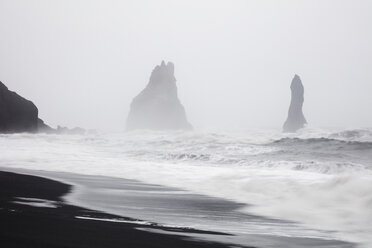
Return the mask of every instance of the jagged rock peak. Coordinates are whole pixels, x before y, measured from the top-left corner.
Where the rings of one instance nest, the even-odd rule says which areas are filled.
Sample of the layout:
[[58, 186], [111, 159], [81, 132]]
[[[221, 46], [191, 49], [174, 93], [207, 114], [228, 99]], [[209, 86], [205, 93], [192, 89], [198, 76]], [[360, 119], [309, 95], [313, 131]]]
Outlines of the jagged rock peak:
[[288, 113], [288, 117], [285, 123], [284, 122], [283, 131], [286, 132], [295, 132], [299, 129], [303, 128], [307, 123], [307, 122], [304, 116], [302, 109], [304, 101], [304, 88], [302, 82], [300, 78], [296, 73], [295, 75], [290, 86], [291, 90], [291, 101]]
[[161, 64], [156, 66], [152, 71], [149, 82], [145, 88], [133, 99], [129, 115], [127, 121], [127, 130], [138, 129], [192, 129], [191, 125], [188, 123], [183, 105], [179, 102], [176, 83], [174, 64], [171, 62], [166, 63], [162, 60]]
[[151, 74], [150, 79], [150, 83], [149, 81], [150, 86], [153, 84], [167, 83], [171, 84], [176, 82], [176, 80], [174, 74], [174, 65], [172, 62], [168, 62], [166, 65], [164, 61], [162, 61], [160, 66], [158, 65], [154, 68]]

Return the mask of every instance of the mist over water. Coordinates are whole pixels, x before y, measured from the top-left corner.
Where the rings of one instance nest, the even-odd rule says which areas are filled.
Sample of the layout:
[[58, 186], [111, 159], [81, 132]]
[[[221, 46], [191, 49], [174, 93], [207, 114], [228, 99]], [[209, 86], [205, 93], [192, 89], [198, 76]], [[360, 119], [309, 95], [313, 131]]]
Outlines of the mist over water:
[[372, 105], [372, 76], [370, 70], [372, 34], [371, 23], [372, 2], [361, 0], [306, 0], [302, 1], [284, 0], [177, 0], [127, 0], [123, 1], [81, 0], [50, 1], [46, 0], [1, 0], [0, 5], [0, 81], [24, 97], [31, 100], [38, 106], [40, 118], [53, 127], [57, 125], [119, 131], [124, 129], [132, 100], [148, 83], [152, 69], [163, 60], [174, 62], [179, 97], [185, 108], [189, 122], [196, 128], [277, 128], [282, 126], [286, 118], [290, 100], [290, 84], [295, 73], [301, 77], [305, 90], [304, 114], [311, 126], [353, 128], [372, 126], [372, 117], [368, 114]]
[[[248, 205], [240, 211], [257, 215], [298, 222], [300, 226], [311, 228], [320, 232], [316, 237], [336, 239], [358, 243], [367, 247], [372, 244], [371, 214], [372, 200], [372, 129], [350, 130], [322, 130], [309, 128], [303, 130], [298, 134], [283, 134], [275, 130], [261, 130], [234, 132], [203, 132], [199, 131], [181, 132], [168, 132], [136, 131], [125, 133], [102, 133], [83, 135], [37, 135], [21, 134], [0, 136], [0, 162], [3, 167], [69, 172], [135, 179], [145, 182], [177, 187], [199, 193], [228, 199]], [[284, 233], [283, 235], [296, 236], [302, 234]]]
[[[142, 182], [174, 187], [199, 194], [227, 199], [242, 204], [241, 213], [291, 222], [289, 229], [274, 223], [268, 227], [243, 225], [236, 229], [233, 223], [223, 223], [217, 228], [235, 232], [276, 235], [282, 237], [306, 237], [348, 241], [364, 248], [372, 248], [372, 96], [371, 60], [372, 56], [372, 1], [356, 0], [251, 0], [156, 0], [127, 0], [123, 1], [79, 0], [52, 1], [46, 0], [1, 0], [0, 5], [0, 82], [35, 104], [35, 122], [39, 116], [46, 124], [92, 129], [85, 134], [66, 135], [64, 127], [47, 134], [0, 134], [0, 167], [65, 172], [138, 180]], [[18, 104], [2, 95], [4, 109], [1, 121], [12, 115], [23, 120], [23, 111], [7, 111]], [[295, 131], [308, 121], [309, 126], [294, 133], [281, 133], [287, 116], [297, 124], [288, 131]], [[194, 127], [194, 131], [157, 131], [141, 130], [124, 132], [126, 123], [128, 131], [136, 128], [173, 129]], [[293, 95], [293, 106], [288, 109], [291, 102], [291, 78], [299, 85]], [[202, 227], [203, 218], [196, 218], [190, 222]]]

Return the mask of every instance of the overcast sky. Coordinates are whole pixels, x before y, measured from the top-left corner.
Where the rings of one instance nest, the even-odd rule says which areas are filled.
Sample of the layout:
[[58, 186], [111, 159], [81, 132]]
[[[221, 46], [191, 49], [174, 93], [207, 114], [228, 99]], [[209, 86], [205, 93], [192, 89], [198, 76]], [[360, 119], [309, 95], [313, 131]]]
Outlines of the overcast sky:
[[38, 106], [40, 116], [51, 125], [79, 126], [90, 128], [123, 130], [131, 101], [147, 84], [153, 67], [163, 60], [174, 62], [180, 100], [185, 107], [190, 122], [197, 128], [220, 127], [280, 127], [286, 119], [290, 98], [289, 86], [295, 73], [299, 74], [305, 87], [304, 113], [310, 125], [316, 127], [372, 127], [372, 1], [352, 0], [274, 0], [270, 1], [216, 0], [153, 0], [113, 1], [73, 0], [69, 1], [35, 0], [0, 0], [0, 80], [10, 89], [31, 100]]

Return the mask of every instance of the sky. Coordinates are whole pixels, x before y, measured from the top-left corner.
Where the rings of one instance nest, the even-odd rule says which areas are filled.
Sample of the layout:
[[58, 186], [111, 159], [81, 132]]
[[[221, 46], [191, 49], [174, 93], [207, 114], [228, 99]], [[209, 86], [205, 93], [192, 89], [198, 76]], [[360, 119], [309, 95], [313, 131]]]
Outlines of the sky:
[[153, 68], [163, 60], [174, 62], [179, 96], [185, 108], [189, 121], [197, 128], [281, 128], [286, 118], [290, 100], [290, 84], [294, 74], [299, 74], [305, 87], [304, 114], [311, 127], [332, 127], [355, 128], [372, 127], [372, 1], [354, 0], [187, 0], [126, 0], [120, 1], [98, 0], [0, 0], [0, 79], [8, 88], [33, 101], [39, 109], [39, 115], [47, 124], [108, 130], [124, 130], [131, 101], [147, 84]]

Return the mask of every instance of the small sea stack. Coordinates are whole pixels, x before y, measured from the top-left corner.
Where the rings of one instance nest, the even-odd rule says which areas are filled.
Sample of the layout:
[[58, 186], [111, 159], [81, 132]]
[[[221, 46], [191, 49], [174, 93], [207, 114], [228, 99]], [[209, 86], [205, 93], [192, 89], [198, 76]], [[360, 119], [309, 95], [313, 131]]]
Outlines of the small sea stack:
[[307, 123], [307, 122], [304, 116], [302, 109], [304, 101], [304, 88], [301, 80], [299, 76], [295, 75], [293, 79], [290, 87], [291, 89], [291, 101], [288, 113], [288, 117], [284, 124], [283, 129], [284, 132], [295, 132], [300, 129], [304, 127]]
[[174, 74], [174, 65], [171, 61], [166, 64], [163, 60], [160, 65], [157, 65], [152, 71], [149, 82], [147, 85], [133, 100], [130, 107], [130, 112], [128, 116], [126, 128], [128, 130], [140, 129], [161, 130], [187, 130], [193, 128], [187, 120], [185, 110], [178, 97], [176, 81]]
[[44, 123], [38, 117], [38, 109], [34, 103], [22, 97], [16, 93], [11, 91], [0, 81], [0, 133], [8, 133], [31, 132], [37, 132], [39, 124]]

